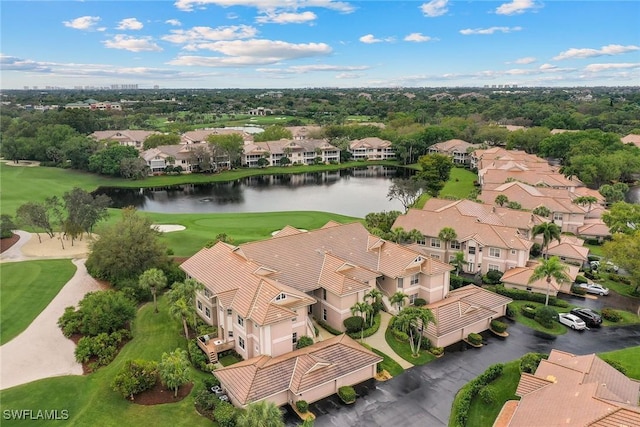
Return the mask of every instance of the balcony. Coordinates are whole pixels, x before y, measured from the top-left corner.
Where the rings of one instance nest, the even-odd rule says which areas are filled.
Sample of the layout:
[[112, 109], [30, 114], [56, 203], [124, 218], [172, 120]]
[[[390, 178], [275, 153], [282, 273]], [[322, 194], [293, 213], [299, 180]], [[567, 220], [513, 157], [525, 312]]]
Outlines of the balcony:
[[235, 340], [225, 340], [214, 337], [209, 337], [208, 335], [204, 335], [197, 338], [197, 344], [204, 353], [208, 356], [210, 363], [216, 363], [218, 360], [218, 354], [225, 351], [235, 348]]

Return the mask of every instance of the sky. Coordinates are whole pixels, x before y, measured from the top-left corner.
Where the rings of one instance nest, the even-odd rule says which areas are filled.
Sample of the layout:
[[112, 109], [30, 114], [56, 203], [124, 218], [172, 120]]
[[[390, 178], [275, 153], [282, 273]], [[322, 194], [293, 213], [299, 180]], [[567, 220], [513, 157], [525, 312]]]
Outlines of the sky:
[[579, 1], [567, 0], [454, 1], [450, 0], [412, 1], [267, 0], [188, 0], [154, 1], [141, 0], [29, 1], [0, 0], [0, 88], [104, 86], [137, 84], [139, 88], [204, 88], [417, 87], [479, 87], [497, 85], [569, 87], [582, 86], [640, 86], [640, 0]]

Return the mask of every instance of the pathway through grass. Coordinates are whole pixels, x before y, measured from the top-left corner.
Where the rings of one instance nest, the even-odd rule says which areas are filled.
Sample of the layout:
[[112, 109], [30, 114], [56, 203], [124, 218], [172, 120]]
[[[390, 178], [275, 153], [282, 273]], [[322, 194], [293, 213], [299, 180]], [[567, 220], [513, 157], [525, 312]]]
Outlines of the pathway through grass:
[[6, 343], [26, 329], [74, 275], [76, 268], [69, 259], [62, 260], [44, 260], [9, 263], [3, 263], [0, 269], [0, 345]]

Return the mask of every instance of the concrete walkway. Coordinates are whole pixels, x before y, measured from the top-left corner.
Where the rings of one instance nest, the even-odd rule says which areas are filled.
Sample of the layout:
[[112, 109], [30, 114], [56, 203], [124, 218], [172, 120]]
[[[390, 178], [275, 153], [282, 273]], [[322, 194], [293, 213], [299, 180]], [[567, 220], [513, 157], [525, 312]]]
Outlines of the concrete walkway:
[[385, 333], [392, 315], [381, 310], [381, 323], [380, 327], [376, 333], [369, 337], [364, 339], [363, 342], [372, 347], [384, 353], [395, 360], [405, 370], [415, 366], [398, 355], [387, 343], [385, 337]]
[[[77, 269], [74, 275], [46, 307], [23, 332], [7, 343], [0, 347], [0, 390], [45, 378], [66, 375], [82, 375], [82, 366], [76, 362], [74, 354], [75, 344], [64, 336], [57, 324], [58, 319], [63, 313], [66, 306], [76, 306], [87, 292], [100, 290], [101, 286], [87, 272], [84, 259], [74, 259], [73, 262]], [[13, 262], [37, 258], [25, 257], [21, 254], [20, 249], [27, 239], [23, 239], [23, 234], [18, 232], [22, 239], [0, 257], [4, 261]], [[30, 233], [24, 233], [30, 238]]]

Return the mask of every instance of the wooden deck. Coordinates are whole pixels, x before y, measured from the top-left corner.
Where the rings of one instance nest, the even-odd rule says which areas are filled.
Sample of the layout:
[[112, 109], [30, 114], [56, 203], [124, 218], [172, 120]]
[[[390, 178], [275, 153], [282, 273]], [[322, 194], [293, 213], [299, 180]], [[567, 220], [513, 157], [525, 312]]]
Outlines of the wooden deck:
[[224, 341], [221, 339], [214, 337], [210, 338], [207, 336], [201, 336], [196, 339], [198, 345], [201, 349], [209, 358], [210, 363], [216, 363], [218, 360], [218, 354], [225, 351], [235, 348], [235, 340], [230, 340]]

